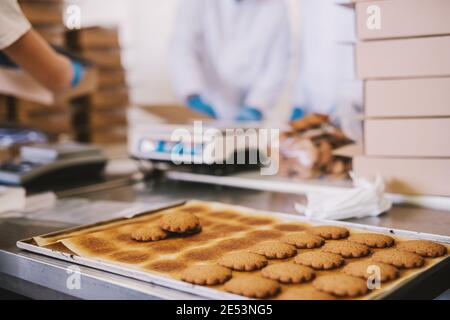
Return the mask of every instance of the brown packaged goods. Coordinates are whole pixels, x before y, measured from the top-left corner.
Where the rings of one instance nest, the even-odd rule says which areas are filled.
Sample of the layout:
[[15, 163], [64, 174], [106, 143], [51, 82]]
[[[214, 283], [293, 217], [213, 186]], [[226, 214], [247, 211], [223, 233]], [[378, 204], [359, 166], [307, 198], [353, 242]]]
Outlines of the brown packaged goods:
[[0, 94], [0, 121], [4, 121], [7, 119], [8, 115], [8, 106], [7, 99], [5, 96], [1, 96]]
[[91, 111], [88, 116], [89, 120], [89, 125], [92, 130], [108, 128], [112, 126], [121, 126], [127, 124], [127, 110], [123, 108], [117, 108], [119, 109], [101, 110]]
[[124, 69], [120, 68], [121, 69], [100, 69], [98, 73], [98, 84], [99, 88], [102, 88], [116, 86], [125, 86], [126, 84], [126, 73]]
[[41, 25], [56, 24], [63, 25], [63, 7], [61, 1], [20, 1], [20, 6], [23, 12], [29, 21], [34, 25]]
[[99, 90], [89, 96], [89, 105], [91, 110], [102, 109], [106, 109], [118, 107], [127, 107], [129, 103], [128, 91], [126, 87], [111, 87]]
[[36, 129], [41, 130], [47, 133], [54, 135], [65, 133], [72, 133], [73, 129], [71, 117], [70, 113], [64, 112], [56, 112], [52, 113], [44, 113], [40, 115], [36, 115], [31, 117], [25, 117], [19, 120], [22, 125]]
[[[357, 27], [358, 37], [363, 40], [429, 36], [450, 34], [450, 20], [448, 17], [450, 10], [450, 1], [446, 0], [387, 0], [383, 1], [370, 1], [356, 4]], [[379, 28], [368, 27], [368, 21], [373, 18], [374, 12], [367, 9], [375, 4], [379, 8], [380, 16], [380, 23]]]
[[424, 77], [433, 77], [450, 76], [450, 36], [439, 36], [435, 37], [430, 37], [414, 38], [394, 40], [373, 41], [359, 42], [356, 46], [356, 55], [357, 73], [359, 78], [366, 79], [397, 78]]
[[359, 176], [372, 178], [379, 174], [382, 176], [386, 183], [386, 191], [394, 193], [420, 195], [450, 196], [450, 190], [449, 186], [450, 176], [450, 159], [434, 159], [412, 158], [386, 158], [376, 157], [356, 156], [353, 161], [353, 170]]
[[121, 57], [121, 53], [120, 49], [84, 49], [79, 52], [83, 57], [90, 61], [100, 68], [122, 68]]
[[370, 119], [365, 121], [365, 142], [365, 154], [369, 156], [410, 157], [450, 157], [450, 146], [449, 142], [450, 132], [450, 118], [425, 118], [421, 119]]
[[65, 38], [64, 34], [65, 30], [63, 26], [57, 25], [46, 25], [42, 26], [36, 26], [34, 29], [49, 43], [56, 46], [63, 47], [65, 44]]
[[367, 117], [435, 117], [450, 116], [450, 110], [449, 106], [450, 102], [450, 78], [441, 78], [404, 79], [388, 80], [370, 80], [365, 83], [365, 113]]
[[311, 114], [300, 120], [291, 123], [292, 131], [284, 133], [282, 136], [280, 146], [280, 175], [285, 177], [303, 179], [316, 178], [327, 175], [336, 177], [339, 176], [345, 177], [348, 172], [350, 159], [333, 155], [333, 150], [350, 143], [350, 141], [340, 130], [329, 123], [327, 116], [316, 114]]
[[111, 129], [101, 130], [94, 130], [89, 133], [90, 139], [89, 137], [89, 142], [96, 144], [113, 144], [126, 143], [127, 139], [127, 127], [116, 127]]
[[77, 50], [91, 48], [120, 48], [119, 36], [117, 28], [113, 27], [109, 28], [105, 27], [90, 27], [77, 30], [68, 31], [66, 35], [67, 40], [70, 48]]

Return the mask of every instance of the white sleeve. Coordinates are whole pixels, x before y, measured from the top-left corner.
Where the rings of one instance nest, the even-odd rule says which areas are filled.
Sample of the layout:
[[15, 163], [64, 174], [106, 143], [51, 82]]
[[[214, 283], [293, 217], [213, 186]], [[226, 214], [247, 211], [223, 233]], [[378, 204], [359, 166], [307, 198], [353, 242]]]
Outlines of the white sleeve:
[[203, 0], [180, 0], [179, 5], [178, 14], [177, 14], [170, 46], [170, 69], [174, 88], [177, 94], [184, 100], [191, 94], [198, 94], [202, 92], [204, 87], [204, 83], [200, 61], [200, 50], [199, 45], [202, 35], [200, 23], [200, 19], [203, 12]]
[[277, 26], [271, 35], [272, 39], [272, 43], [271, 50], [268, 51], [265, 67], [261, 72], [261, 76], [251, 88], [247, 96], [245, 103], [247, 106], [256, 107], [262, 110], [266, 110], [274, 106], [277, 100], [280, 96], [288, 74], [287, 70], [289, 63], [289, 56], [290, 34], [289, 20], [287, 14], [285, 6], [281, 13], [279, 16]]
[[16, 0], [1, 0], [0, 3], [0, 51], [8, 47], [18, 40], [22, 36], [32, 27], [22, 12]]

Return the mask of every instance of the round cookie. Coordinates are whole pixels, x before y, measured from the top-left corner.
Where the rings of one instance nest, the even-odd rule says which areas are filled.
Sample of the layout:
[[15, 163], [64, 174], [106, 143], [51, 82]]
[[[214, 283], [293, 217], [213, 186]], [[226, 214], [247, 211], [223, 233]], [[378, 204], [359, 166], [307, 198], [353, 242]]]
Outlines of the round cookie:
[[321, 246], [325, 243], [324, 239], [318, 236], [304, 232], [295, 232], [297, 233], [292, 233], [287, 235], [280, 239], [280, 241], [294, 246], [297, 248], [301, 249], [305, 249], [305, 248], [309, 249], [316, 248]]
[[370, 254], [371, 252], [370, 248], [362, 244], [345, 240], [339, 241], [329, 241], [323, 246], [321, 250], [331, 253], [338, 254], [346, 258], [357, 258], [366, 256]]
[[233, 278], [225, 284], [224, 289], [229, 292], [240, 295], [252, 298], [269, 298], [275, 296], [281, 289], [280, 285], [276, 281], [260, 277], [261, 276], [250, 276], [246, 277]]
[[333, 239], [335, 240], [347, 238], [349, 235], [349, 231], [346, 229], [341, 227], [333, 226], [328, 226], [324, 225], [326, 226], [319, 226], [310, 228], [306, 230], [307, 232], [323, 238], [327, 240]]
[[215, 265], [194, 265], [184, 270], [181, 275], [181, 280], [194, 284], [201, 285], [215, 285], [224, 283], [229, 280], [232, 276], [232, 272], [227, 268], [221, 266]]
[[298, 253], [295, 247], [291, 245], [278, 241], [267, 241], [258, 244], [250, 248], [250, 252], [256, 253], [257, 254], [262, 255], [269, 259], [283, 259], [287, 258], [292, 257]]
[[330, 294], [313, 289], [296, 289], [292, 290], [289, 290], [285, 292], [283, 292], [276, 298], [279, 300], [335, 300], [336, 298]]
[[383, 263], [389, 264], [399, 268], [414, 268], [421, 267], [424, 263], [424, 259], [420, 256], [414, 253], [392, 249], [386, 249], [377, 252], [372, 256], [372, 260]]
[[153, 226], [151, 227], [144, 227], [134, 230], [131, 235], [131, 238], [136, 241], [142, 242], [157, 241], [165, 239], [168, 237], [168, 233], [164, 230], [157, 226]]
[[393, 280], [399, 277], [399, 270], [393, 266], [388, 264], [368, 260], [366, 261], [359, 261], [353, 262], [344, 267], [343, 272], [349, 275], [357, 277], [367, 279], [373, 275], [371, 268], [373, 266], [378, 267], [380, 271], [380, 281], [385, 282]]
[[337, 268], [343, 265], [344, 259], [339, 255], [331, 253], [316, 251], [312, 251], [310, 252], [306, 252], [298, 255], [294, 260], [295, 263], [311, 267], [317, 270], [328, 270]]
[[436, 258], [445, 255], [447, 252], [447, 248], [440, 244], [434, 242], [423, 240], [413, 240], [409, 241], [406, 241], [398, 243], [397, 248], [398, 250], [415, 253], [423, 257]]
[[273, 264], [266, 267], [260, 272], [263, 277], [278, 281], [282, 283], [289, 284], [296, 284], [311, 281], [315, 276], [315, 272], [311, 268], [291, 263], [281, 263], [277, 264]]
[[164, 230], [171, 232], [178, 233], [187, 233], [192, 232], [198, 230], [200, 226], [200, 222], [197, 216], [191, 213], [187, 212], [175, 212], [169, 213], [161, 217], [160, 222], [160, 227]]
[[315, 288], [321, 291], [341, 297], [355, 297], [360, 296], [366, 294], [369, 290], [367, 286], [366, 281], [359, 278], [343, 274], [334, 274], [322, 276], [313, 281], [313, 285]]
[[367, 246], [373, 248], [383, 248], [390, 247], [394, 245], [395, 241], [392, 237], [385, 235], [381, 234], [369, 233], [357, 233], [359, 234], [354, 234], [349, 237], [348, 240], [354, 242], [366, 245]]
[[251, 271], [258, 270], [266, 266], [268, 263], [267, 259], [263, 256], [249, 252], [241, 251], [239, 252], [232, 252], [225, 255], [218, 260], [218, 264], [225, 267], [235, 270], [240, 271]]

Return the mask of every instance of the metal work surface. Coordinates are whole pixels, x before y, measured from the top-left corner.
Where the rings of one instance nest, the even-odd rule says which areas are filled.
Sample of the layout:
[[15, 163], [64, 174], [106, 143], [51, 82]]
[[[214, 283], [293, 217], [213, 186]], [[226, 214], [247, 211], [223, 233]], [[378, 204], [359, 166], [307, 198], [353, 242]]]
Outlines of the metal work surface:
[[[0, 218], [0, 286], [7, 290], [33, 298], [48, 298], [115, 299], [197, 299], [197, 296], [150, 284], [86, 267], [76, 267], [75, 271], [81, 275], [80, 290], [66, 284], [73, 273], [68, 272], [70, 264], [66, 262], [22, 251], [15, 246], [17, 240], [73, 226], [65, 222], [45, 221], [46, 217], [45, 212], [39, 216], [39, 220], [24, 218]], [[162, 181], [145, 184], [139, 183], [95, 191], [92, 187], [88, 193], [75, 195], [85, 201], [91, 200], [94, 205], [97, 201], [127, 202], [134, 205], [136, 202], [155, 206], [185, 199], [195, 199], [236, 204], [266, 210], [289, 213], [294, 213], [294, 203], [305, 200], [300, 196], [263, 191], [256, 191], [191, 183], [161, 180]], [[450, 236], [450, 212], [408, 207], [395, 207], [391, 212], [380, 217], [350, 220], [352, 222]], [[58, 214], [57, 221], [79, 221], [79, 210], [73, 210], [73, 198], [69, 197], [57, 200]], [[84, 223], [90, 223], [98, 220], [97, 210], [89, 211], [89, 205], [83, 215]], [[55, 220], [54, 211], [50, 217]], [[118, 213], [111, 211], [111, 216]]]

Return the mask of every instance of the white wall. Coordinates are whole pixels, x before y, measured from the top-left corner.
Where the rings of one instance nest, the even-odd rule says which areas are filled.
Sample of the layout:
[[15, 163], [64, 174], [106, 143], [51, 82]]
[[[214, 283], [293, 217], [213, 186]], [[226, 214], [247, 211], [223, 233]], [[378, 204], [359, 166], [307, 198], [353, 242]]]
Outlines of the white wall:
[[169, 78], [167, 57], [168, 43], [172, 25], [176, 10], [177, 0], [66, 0], [66, 3], [79, 5], [81, 9], [81, 20], [82, 26], [101, 25], [118, 25], [120, 29], [120, 34], [123, 51], [124, 66], [127, 68], [132, 102], [139, 104], [175, 104], [177, 100], [172, 90]]

